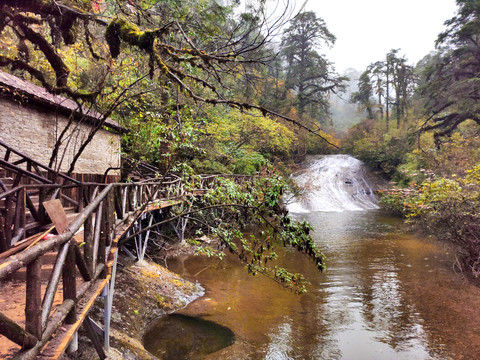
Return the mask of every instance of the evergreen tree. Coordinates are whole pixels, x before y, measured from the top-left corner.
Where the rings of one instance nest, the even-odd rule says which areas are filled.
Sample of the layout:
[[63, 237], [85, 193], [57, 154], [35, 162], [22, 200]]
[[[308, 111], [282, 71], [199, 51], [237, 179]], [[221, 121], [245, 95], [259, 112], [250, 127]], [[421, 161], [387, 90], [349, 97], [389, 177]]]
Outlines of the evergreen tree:
[[374, 118], [372, 98], [373, 96], [373, 87], [371, 83], [370, 72], [371, 71], [367, 70], [362, 73], [359, 79], [358, 84], [358, 92], [353, 93], [350, 100], [354, 103], [358, 103], [361, 107], [361, 109], [366, 111], [369, 119], [373, 119]]
[[[290, 25], [284, 32], [281, 44], [282, 52], [286, 67], [286, 88], [293, 90], [296, 96], [297, 110], [300, 122], [306, 122], [305, 115], [308, 114], [311, 118], [324, 121], [329, 112], [328, 95], [332, 92], [342, 89], [342, 83], [344, 79], [336, 74], [331, 63], [322, 55], [318, 51], [322, 45], [332, 46], [336, 38], [328, 29], [324, 20], [316, 16], [315, 12], [303, 12], [298, 14], [291, 20]], [[300, 135], [299, 155], [303, 155], [305, 151], [305, 139]]]
[[422, 128], [426, 131], [431, 130], [435, 131], [435, 138], [438, 147], [443, 136], [449, 136], [463, 121], [472, 120], [480, 124], [480, 108], [479, 104], [480, 96], [480, 1], [468, 0], [456, 0], [459, 7], [458, 14], [446, 22], [447, 28], [444, 32], [440, 34], [437, 43], [438, 52], [424, 68], [421, 92], [423, 96], [425, 107], [429, 116]]

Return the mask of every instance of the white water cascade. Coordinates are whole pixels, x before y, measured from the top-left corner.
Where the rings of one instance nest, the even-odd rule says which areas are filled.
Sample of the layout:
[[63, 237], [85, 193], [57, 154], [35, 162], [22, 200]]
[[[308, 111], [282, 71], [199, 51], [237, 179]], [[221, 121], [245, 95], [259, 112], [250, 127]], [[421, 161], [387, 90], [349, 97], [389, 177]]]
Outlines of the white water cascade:
[[293, 200], [293, 202], [287, 205], [289, 212], [300, 213], [320, 211], [329, 212], [337, 212], [353, 210], [378, 209], [377, 200], [370, 185], [366, 179], [366, 170], [364, 165], [360, 160], [348, 155], [329, 155], [315, 160], [304, 170], [293, 177], [297, 184], [303, 191], [303, 195]]

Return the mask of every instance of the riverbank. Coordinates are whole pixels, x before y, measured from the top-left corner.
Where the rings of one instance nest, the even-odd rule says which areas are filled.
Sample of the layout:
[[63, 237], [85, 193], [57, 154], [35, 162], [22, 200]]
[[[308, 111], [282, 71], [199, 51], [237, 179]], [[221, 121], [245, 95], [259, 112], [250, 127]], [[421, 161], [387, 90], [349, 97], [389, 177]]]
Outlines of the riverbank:
[[[109, 359], [125, 359], [129, 360], [144, 359], [158, 359], [143, 348], [142, 339], [145, 332], [155, 319], [183, 308], [191, 302], [204, 294], [203, 288], [197, 283], [192, 283], [163, 267], [150, 261], [135, 262], [125, 257], [120, 257], [117, 271], [114, 301], [113, 303], [110, 340], [112, 349], [109, 355]], [[64, 357], [68, 359], [74, 358], [87, 360], [99, 359], [89, 339], [81, 331], [80, 336], [79, 352], [75, 357]], [[95, 321], [102, 322], [103, 316], [103, 300], [97, 300], [97, 304], [91, 316]]]

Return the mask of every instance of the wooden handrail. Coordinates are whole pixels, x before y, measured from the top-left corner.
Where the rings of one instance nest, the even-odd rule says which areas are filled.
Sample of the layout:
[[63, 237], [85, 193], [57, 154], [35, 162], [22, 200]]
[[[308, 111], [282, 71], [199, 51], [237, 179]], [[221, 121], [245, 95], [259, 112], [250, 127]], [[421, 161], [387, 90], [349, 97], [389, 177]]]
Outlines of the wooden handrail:
[[64, 179], [71, 182], [76, 184], [80, 184], [81, 182], [70, 177], [49, 167], [44, 165], [25, 154], [11, 147], [1, 140], [0, 141], [0, 146], [4, 147], [7, 151], [6, 152], [6, 157], [3, 161], [8, 163], [8, 158], [12, 152], [13, 153], [23, 158], [22, 160], [27, 161], [31, 164], [38, 168], [40, 168], [46, 171], [50, 174], [55, 174]]
[[[57, 354], [61, 353], [73, 334], [84, 320], [86, 314], [101, 291], [108, 283], [111, 275], [110, 268], [115, 263], [114, 259], [121, 239], [127, 239], [126, 231], [142, 214], [162, 207], [180, 203], [188, 194], [185, 190], [185, 184], [181, 178], [165, 182], [97, 184], [93, 183], [63, 185], [51, 184], [22, 185], [0, 195], [12, 208], [8, 211], [20, 214], [33, 204], [22, 205], [21, 198], [34, 190], [40, 195], [49, 190], [57, 200], [61, 198], [65, 189], [79, 189], [77, 200], [80, 212], [66, 228], [65, 232], [45, 240], [41, 240], [0, 262], [0, 281], [27, 266], [27, 288], [30, 292], [26, 306], [25, 331], [21, 337], [12, 339], [16, 344], [27, 338], [30, 349], [21, 351], [16, 358], [21, 359], [33, 359], [51, 345]], [[42, 300], [41, 286], [41, 256], [55, 250], [58, 254]], [[20, 326], [0, 313], [0, 334], [7, 336]], [[204, 188], [216, 187], [218, 176], [210, 175], [206, 177], [190, 177], [187, 182], [194, 180], [195, 184]], [[64, 278], [64, 301], [52, 315], [51, 312], [53, 301], [57, 292], [60, 275]], [[83, 247], [79, 246], [73, 235], [83, 226]], [[60, 343], [48, 343], [53, 336], [63, 339]], [[61, 325], [68, 331], [53, 333]], [[17, 224], [11, 228], [16, 231], [22, 222], [15, 220]], [[75, 276], [75, 266], [82, 277]], [[242, 181], [249, 177], [242, 177], [237, 177]], [[207, 184], [201, 184], [205, 179]], [[121, 229], [118, 235], [116, 229]]]
[[8, 170], [12, 171], [16, 173], [20, 173], [41, 183], [44, 183], [49, 184], [53, 183], [52, 181], [48, 179], [31, 172], [6, 161], [2, 159], [0, 159], [0, 167], [2, 167]]

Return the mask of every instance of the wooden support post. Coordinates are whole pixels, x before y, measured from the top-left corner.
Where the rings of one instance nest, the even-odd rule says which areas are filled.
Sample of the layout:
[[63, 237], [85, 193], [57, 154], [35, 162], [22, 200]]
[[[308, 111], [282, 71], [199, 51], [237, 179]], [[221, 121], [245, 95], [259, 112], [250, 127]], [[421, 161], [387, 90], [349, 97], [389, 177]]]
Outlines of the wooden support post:
[[7, 251], [9, 247], [6, 240], [4, 232], [5, 232], [5, 216], [2, 214], [6, 214], [4, 213], [0, 212], [0, 253]]
[[31, 199], [28, 193], [26, 193], [26, 205], [30, 212], [33, 218], [37, 221], [41, 221], [37, 210], [35, 207], [35, 205]]
[[[15, 217], [14, 223], [15, 243], [23, 238], [25, 233], [24, 228], [26, 222], [25, 215], [25, 201], [26, 203], [25, 194], [25, 189], [21, 188], [17, 193]], [[10, 245], [14, 245], [13, 241]]]
[[83, 211], [84, 205], [84, 185], [82, 184], [81, 183], [77, 189], [77, 201], [78, 203], [77, 212], [80, 213]]
[[110, 192], [106, 197], [104, 201], [103, 210], [102, 235], [105, 241], [105, 246], [109, 246], [113, 240], [112, 233], [114, 221], [113, 216], [113, 200], [112, 195]]
[[128, 210], [127, 207], [128, 188], [126, 185], [123, 190], [122, 205], [122, 218]]
[[116, 213], [115, 202], [115, 192], [111, 190], [109, 199], [110, 207], [109, 205], [110, 219], [110, 242], [113, 243], [113, 241], [116, 237], [115, 229], [116, 225], [116, 216], [115, 211]]
[[12, 231], [12, 220], [14, 211], [13, 204], [13, 195], [8, 195], [6, 201], [6, 213], [4, 229], [4, 234], [8, 249], [9, 248], [11, 247]]
[[122, 199], [122, 191], [120, 187], [116, 187], [114, 190], [114, 196], [115, 194], [114, 202], [116, 215], [117, 219], [123, 219]]
[[40, 339], [42, 335], [42, 325], [41, 318], [42, 310], [41, 287], [41, 264], [42, 258], [40, 257], [27, 265], [26, 301], [25, 310], [25, 327], [26, 331], [34, 335], [38, 339]]
[[136, 248], [137, 258], [138, 261], [142, 260], [141, 255], [143, 246], [142, 245], [143, 236], [142, 229], [142, 220], [141, 218], [134, 224], [133, 228], [134, 232], [139, 234], [135, 237], [135, 244]]
[[87, 316], [83, 324], [88, 336], [92, 343], [98, 355], [102, 360], [107, 358], [100, 341], [97, 334], [94, 329], [93, 321]]
[[21, 172], [18, 172], [16, 177], [15, 178], [14, 182], [13, 180], [12, 188], [13, 188], [17, 187], [20, 183], [21, 182], [22, 174]]
[[[76, 269], [75, 252], [74, 247], [70, 246], [68, 251], [63, 269], [62, 277], [63, 281], [63, 295], [64, 301], [68, 299], [75, 301], [77, 296], [76, 283]], [[75, 306], [68, 314], [66, 318], [66, 323], [71, 324], [75, 323], [76, 317]]]
[[36, 337], [26, 331], [16, 323], [1, 313], [0, 314], [0, 334], [6, 337], [13, 342], [21, 346], [25, 349], [33, 348], [38, 341]]
[[[77, 295], [76, 280], [76, 261], [75, 257], [76, 257], [74, 246], [70, 246], [68, 250], [66, 261], [63, 267], [63, 272], [62, 276], [63, 282], [63, 294], [64, 300], [72, 300], [76, 302]], [[76, 352], [78, 349], [78, 333], [76, 332], [73, 336], [68, 348], [67, 352], [71, 354]], [[68, 314], [65, 320], [66, 324], [73, 324], [77, 321], [76, 304]], [[73, 238], [69, 241], [75, 241]]]
[[43, 205], [43, 203], [46, 199], [47, 195], [46, 190], [45, 188], [41, 188], [39, 192], [39, 206], [38, 213], [39, 219], [42, 223], [46, 222], [46, 214], [45, 209]]
[[[141, 255], [140, 260], [143, 260], [145, 255], [148, 244], [148, 242], [150, 234], [150, 229], [148, 229], [144, 239], [142, 251], [141, 249]], [[152, 211], [150, 214], [150, 218], [148, 226], [150, 228], [154, 219], [154, 216]]]
[[139, 186], [135, 185], [133, 187], [133, 195], [132, 206], [132, 210], [136, 209], [137, 205], [137, 195], [138, 187]]
[[95, 270], [94, 267], [94, 261], [93, 254], [94, 242], [93, 219], [93, 214], [89, 215], [84, 223], [84, 259], [87, 266], [89, 270], [89, 272], [93, 274]]
[[134, 211], [133, 204], [133, 191], [134, 187], [132, 186], [127, 186], [129, 187], [125, 187], [128, 189], [127, 194], [127, 207], [126, 205], [127, 212], [129, 212]]
[[[101, 239], [102, 219], [102, 212], [104, 201], [102, 201], [99, 205], [96, 212], [95, 220], [95, 224], [93, 248], [93, 260], [94, 270], [99, 259], [101, 259], [100, 256], [101, 252], [100, 245], [102, 243]], [[105, 256], [105, 250], [104, 241], [103, 244], [103, 259]], [[105, 263], [104, 259], [101, 263]]]
[[110, 348], [110, 330], [111, 316], [115, 286], [116, 270], [117, 266], [118, 254], [118, 250], [114, 255], [114, 261], [112, 267], [112, 273], [110, 281], [106, 286], [107, 292], [105, 299], [104, 312], [105, 313], [104, 320], [105, 327], [104, 334], [105, 348], [108, 352]]

